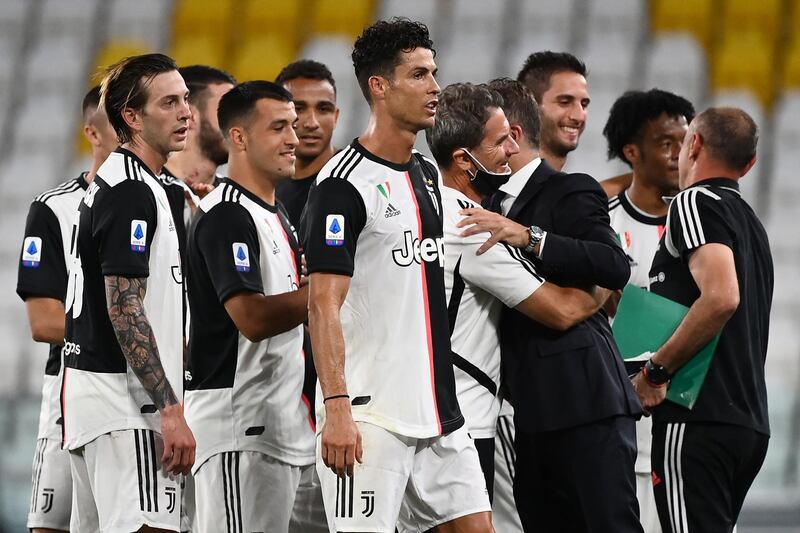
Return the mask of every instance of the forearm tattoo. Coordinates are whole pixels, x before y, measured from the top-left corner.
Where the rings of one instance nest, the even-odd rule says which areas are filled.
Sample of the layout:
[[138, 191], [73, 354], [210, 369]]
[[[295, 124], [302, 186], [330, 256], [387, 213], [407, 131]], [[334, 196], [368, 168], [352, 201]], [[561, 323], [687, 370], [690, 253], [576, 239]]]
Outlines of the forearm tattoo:
[[125, 358], [158, 409], [178, 403], [176, 397], [166, 377], [161, 361], [153, 332], [144, 311], [143, 301], [146, 290], [146, 278], [129, 278], [118, 276], [105, 276], [106, 297], [109, 316], [118, 341]]

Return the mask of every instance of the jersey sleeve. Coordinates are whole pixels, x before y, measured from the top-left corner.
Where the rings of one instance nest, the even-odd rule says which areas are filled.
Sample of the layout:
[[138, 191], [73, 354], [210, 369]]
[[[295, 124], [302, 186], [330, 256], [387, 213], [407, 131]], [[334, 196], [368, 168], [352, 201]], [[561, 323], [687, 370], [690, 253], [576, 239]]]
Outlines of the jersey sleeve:
[[706, 244], [717, 243], [733, 248], [735, 233], [731, 225], [726, 219], [724, 212], [724, 204], [713, 193], [707, 192], [699, 188], [690, 188], [675, 197], [670, 207], [670, 224], [669, 228], [672, 243], [681, 257], [686, 258], [690, 252]]
[[26, 222], [24, 238], [21, 253], [18, 273], [17, 294], [24, 300], [30, 297], [47, 297], [64, 301], [67, 282], [67, 270], [62, 235], [58, 219], [52, 209], [44, 203], [36, 201], [31, 204]]
[[493, 295], [507, 306], [513, 308], [532, 294], [545, 282], [537, 272], [532, 262], [524, 256], [520, 250], [504, 243], [497, 243], [480, 256], [476, 254], [479, 247], [490, 237], [490, 233], [481, 233], [461, 239], [457, 244], [461, 249], [459, 272], [463, 279]]
[[131, 278], [144, 278], [149, 276], [149, 260], [152, 242], [157, 226], [157, 209], [153, 193], [147, 184], [141, 181], [127, 180], [106, 190], [101, 198], [96, 198], [92, 208], [93, 232], [98, 248], [98, 254], [102, 273], [106, 276], [121, 276]]
[[363, 199], [354, 186], [346, 180], [338, 178], [327, 178], [311, 190], [306, 210], [303, 244], [308, 273], [321, 272], [342, 274], [352, 276], [354, 271], [354, 263], [358, 237], [367, 223], [367, 213]]
[[[263, 293], [262, 274], [260, 268], [260, 247], [257, 230], [250, 215], [242, 205], [230, 202], [223, 202], [215, 206], [198, 220], [194, 238], [197, 248], [205, 263], [208, 275], [221, 304], [235, 294], [245, 291], [250, 292]], [[197, 268], [196, 264], [189, 268]]]

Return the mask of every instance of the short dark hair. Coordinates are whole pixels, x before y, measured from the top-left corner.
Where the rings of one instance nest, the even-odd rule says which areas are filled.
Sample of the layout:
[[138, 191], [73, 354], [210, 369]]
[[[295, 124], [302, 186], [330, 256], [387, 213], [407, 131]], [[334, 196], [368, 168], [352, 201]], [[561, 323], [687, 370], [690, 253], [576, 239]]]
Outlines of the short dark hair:
[[179, 70], [173, 59], [163, 54], [153, 53], [136, 56], [126, 57], [108, 68], [101, 84], [101, 101], [107, 114], [109, 121], [116, 132], [121, 144], [128, 142], [132, 139], [132, 131], [123, 118], [122, 113], [125, 108], [132, 108], [140, 111], [146, 103], [148, 95], [147, 88], [155, 76], [164, 73]]
[[624, 145], [640, 141], [648, 122], [656, 119], [663, 114], [673, 118], [686, 117], [687, 123], [693, 120], [695, 113], [694, 106], [686, 99], [673, 93], [654, 88], [648, 91], [627, 91], [615, 101], [611, 108], [603, 133], [607, 140], [608, 146], [607, 154], [609, 159], [616, 157], [631, 166], [623, 152]]
[[755, 157], [759, 135], [758, 128], [751, 116], [743, 110], [735, 107], [717, 107], [707, 109], [696, 116], [694, 123], [694, 132], [700, 135], [703, 140], [703, 144], [713, 158], [722, 163], [732, 170], [742, 170]]
[[89, 90], [84, 97], [82, 103], [82, 112], [84, 119], [84, 121], [88, 119], [88, 114], [95, 111], [100, 106], [100, 86], [96, 85]]
[[435, 54], [427, 26], [422, 23], [412, 21], [406, 18], [395, 17], [390, 20], [380, 20], [364, 29], [360, 36], [355, 41], [352, 57], [356, 78], [367, 101], [371, 103], [368, 81], [371, 76], [378, 75], [391, 80], [394, 69], [400, 62], [400, 53], [413, 51], [417, 48], [429, 49]]
[[493, 79], [487, 86], [501, 95], [504, 103], [502, 107], [509, 122], [520, 125], [529, 145], [533, 148], [538, 148], [540, 144], [540, 120], [538, 106], [532, 92], [520, 82], [507, 77]]
[[283, 68], [275, 79], [275, 83], [282, 85], [297, 78], [303, 78], [320, 81], [326, 81], [330, 83], [334, 90], [334, 95], [336, 92], [336, 85], [332, 74], [327, 66], [320, 62], [308, 59], [301, 59], [287, 65]]
[[229, 129], [237, 122], [247, 117], [255, 107], [257, 101], [266, 98], [286, 102], [292, 102], [292, 95], [285, 88], [273, 82], [261, 80], [242, 82], [222, 96], [217, 113], [219, 123], [223, 136], [227, 137]]
[[585, 77], [587, 73], [586, 65], [582, 61], [572, 54], [565, 52], [541, 51], [529, 55], [517, 76], [517, 80], [521, 82], [532, 91], [537, 103], [541, 103], [542, 96], [548, 89], [550, 85], [550, 79], [553, 74], [561, 72], [574, 72]]
[[449, 168], [452, 162], [452, 152], [459, 148], [473, 149], [480, 144], [485, 134], [485, 126], [490, 117], [490, 108], [503, 108], [503, 99], [501, 95], [484, 84], [456, 83], [446, 87], [439, 96], [434, 125], [426, 131], [426, 138], [432, 154], [438, 165], [443, 168]]
[[178, 69], [186, 84], [189, 91], [189, 103], [204, 110], [208, 95], [207, 89], [209, 85], [218, 84], [227, 84], [236, 85], [236, 80], [230, 73], [214, 67], [203, 65], [194, 65], [183, 67]]

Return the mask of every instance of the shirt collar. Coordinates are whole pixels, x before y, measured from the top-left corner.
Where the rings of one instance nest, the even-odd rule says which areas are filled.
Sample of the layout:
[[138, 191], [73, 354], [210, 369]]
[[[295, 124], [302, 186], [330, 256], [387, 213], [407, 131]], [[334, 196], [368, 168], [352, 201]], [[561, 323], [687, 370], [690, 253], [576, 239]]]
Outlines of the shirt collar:
[[537, 157], [526, 164], [511, 176], [508, 182], [501, 186], [499, 190], [512, 197], [517, 198], [535, 170], [536, 170], [541, 162], [541, 158]]
[[706, 187], [710, 186], [731, 189], [741, 195], [740, 189], [738, 181], [730, 178], [722, 177], [715, 177], [713, 178], [704, 179], [693, 184], [688, 188], [697, 187]]

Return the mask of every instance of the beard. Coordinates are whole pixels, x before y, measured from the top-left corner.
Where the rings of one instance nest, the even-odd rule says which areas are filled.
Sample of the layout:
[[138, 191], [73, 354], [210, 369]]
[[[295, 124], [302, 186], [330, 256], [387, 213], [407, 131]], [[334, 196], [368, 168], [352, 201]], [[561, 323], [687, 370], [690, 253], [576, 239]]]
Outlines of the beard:
[[198, 133], [198, 142], [201, 153], [209, 160], [218, 166], [225, 164], [228, 160], [228, 153], [224, 145], [222, 135], [219, 131], [214, 129], [209, 121], [204, 118], [200, 122], [200, 127]]

